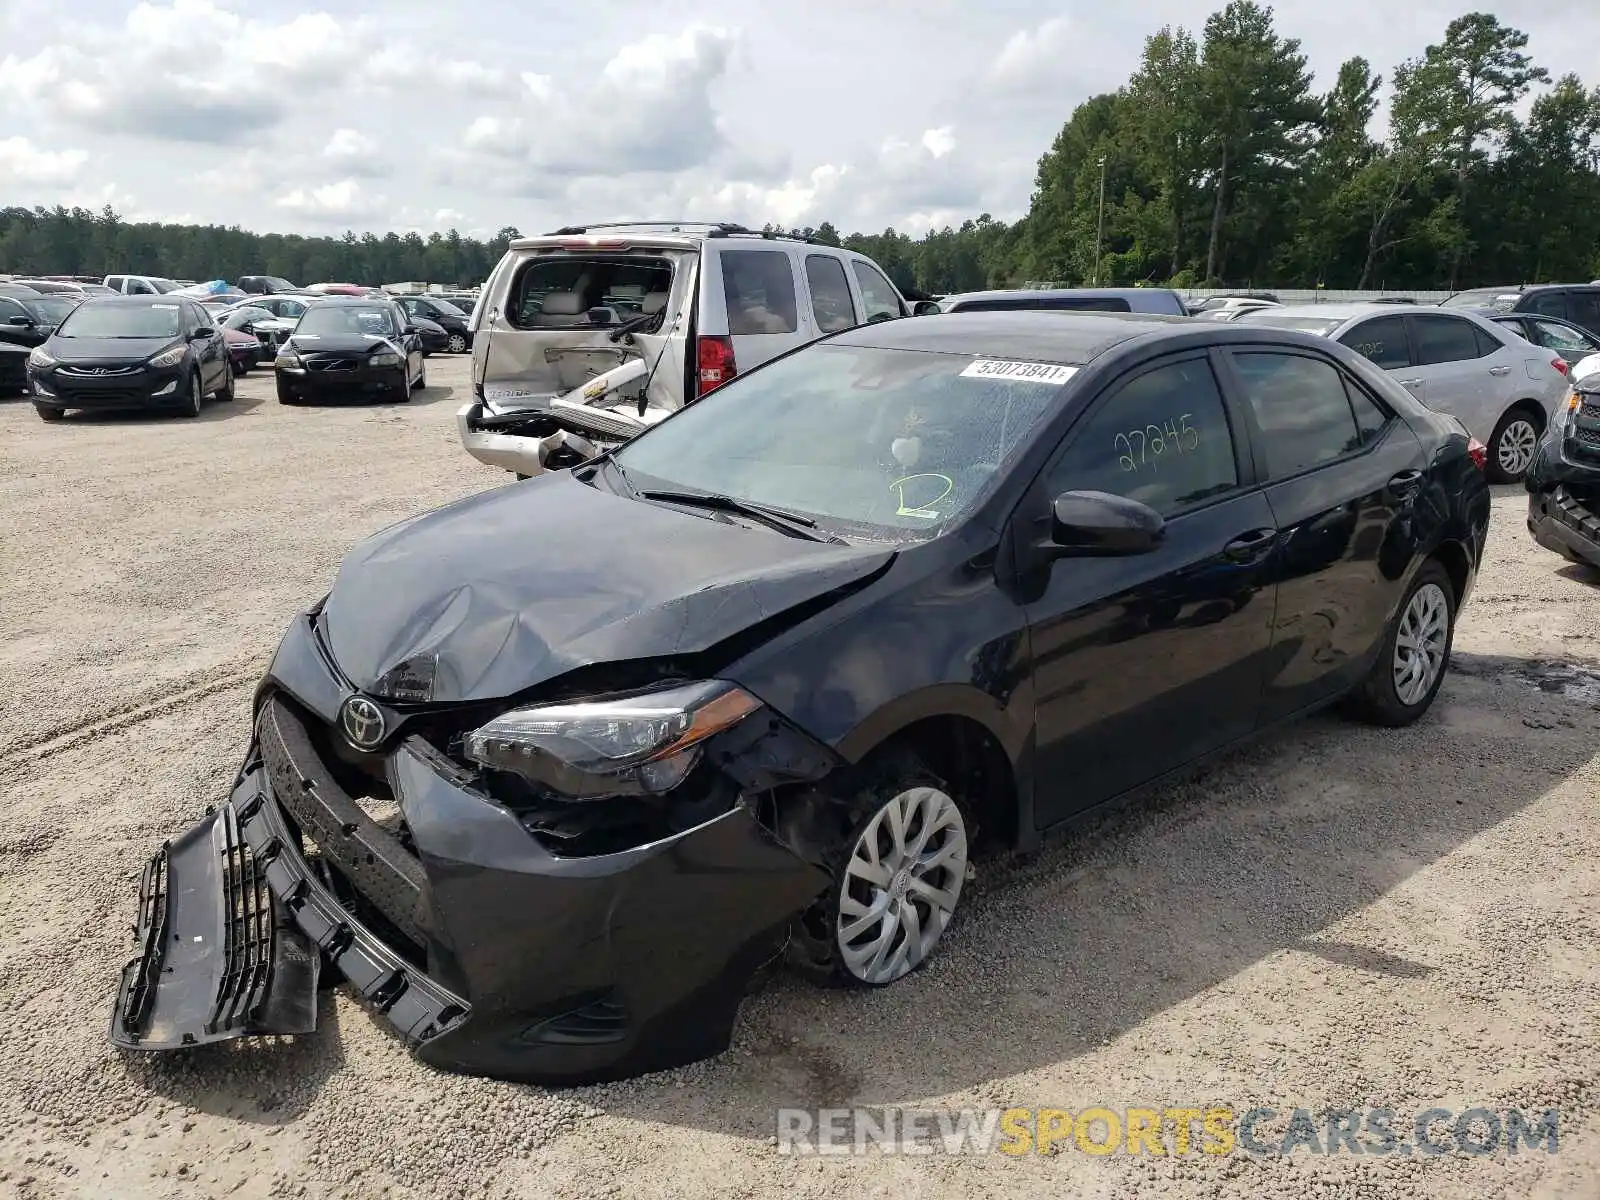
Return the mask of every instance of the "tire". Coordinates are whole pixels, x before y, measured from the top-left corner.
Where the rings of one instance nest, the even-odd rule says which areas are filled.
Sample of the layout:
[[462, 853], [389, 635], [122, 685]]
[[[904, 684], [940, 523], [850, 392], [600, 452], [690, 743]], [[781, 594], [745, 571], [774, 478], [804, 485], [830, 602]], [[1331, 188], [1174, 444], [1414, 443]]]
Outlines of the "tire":
[[419, 372], [418, 378], [414, 385], [414, 390], [421, 390], [426, 389], [427, 385], [426, 376], [426, 366], [424, 365]]
[[409, 379], [408, 368], [402, 367], [400, 372], [399, 387], [396, 393], [397, 402], [405, 403], [410, 401], [413, 387]]
[[280, 405], [292, 406], [299, 403], [285, 383], [280, 378], [276, 383], [277, 400]]
[[[825, 987], [882, 987], [898, 981], [922, 966], [935, 950], [958, 905], [968, 860], [967, 819], [945, 783], [913, 754], [897, 750], [864, 771], [847, 808], [841, 809], [839, 833], [825, 863], [832, 880], [827, 891], [796, 922], [789, 948], [792, 963]], [[912, 917], [921, 936], [907, 937]], [[900, 817], [902, 837], [895, 837], [896, 817]]]
[[190, 375], [188, 403], [180, 409], [180, 415], [190, 419], [197, 418], [201, 413], [204, 401], [203, 388], [199, 372], [197, 370]]
[[65, 409], [58, 406], [43, 404], [36, 401], [34, 406], [37, 413], [42, 420], [52, 423], [63, 420], [65, 413]]
[[1488, 473], [1492, 483], [1514, 483], [1522, 481], [1534, 457], [1544, 425], [1542, 417], [1531, 409], [1519, 406], [1512, 409], [1503, 416], [1492, 434], [1488, 447]]
[[235, 373], [231, 368], [225, 377], [225, 383], [216, 393], [214, 398], [221, 402], [231, 402], [236, 398], [235, 383]]
[[[1375, 725], [1397, 728], [1412, 724], [1429, 710], [1447, 673], [1453, 644], [1457, 600], [1449, 575], [1437, 560], [1428, 560], [1418, 572], [1406, 594], [1367, 679], [1349, 696], [1345, 707], [1351, 716]], [[1426, 639], [1431, 652], [1421, 671], [1431, 671], [1420, 691], [1414, 691], [1415, 679], [1403, 689], [1400, 683], [1408, 662], [1416, 661], [1415, 650], [1402, 659], [1399, 647], [1403, 637], [1415, 638], [1419, 625], [1424, 631], [1435, 625], [1437, 615], [1442, 615], [1442, 635]]]
[[446, 346], [447, 351], [454, 354], [461, 354], [466, 353], [468, 348], [465, 335], [457, 333], [451, 333], [448, 338]]

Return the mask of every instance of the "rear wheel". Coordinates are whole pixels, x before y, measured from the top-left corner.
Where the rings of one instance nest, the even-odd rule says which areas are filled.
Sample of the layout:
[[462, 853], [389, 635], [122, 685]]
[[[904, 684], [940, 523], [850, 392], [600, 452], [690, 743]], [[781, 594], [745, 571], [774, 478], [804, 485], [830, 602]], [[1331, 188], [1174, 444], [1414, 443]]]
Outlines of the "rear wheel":
[[466, 339], [464, 335], [457, 333], [452, 333], [449, 337], [447, 343], [447, 350], [451, 353], [458, 354], [465, 353], [467, 349]]
[[1522, 480], [1533, 460], [1544, 422], [1532, 409], [1518, 407], [1513, 409], [1502, 418], [1491, 437], [1488, 449], [1488, 464], [1493, 482], [1514, 483]]
[[1348, 707], [1353, 716], [1374, 724], [1392, 727], [1406, 726], [1419, 718], [1431, 707], [1447, 671], [1452, 650], [1456, 601], [1449, 575], [1438, 561], [1430, 560], [1419, 570], [1367, 679], [1349, 698]]
[[823, 983], [846, 986], [880, 987], [899, 981], [930, 958], [956, 910], [967, 871], [968, 847], [966, 820], [946, 785], [913, 753], [895, 752], [866, 774], [847, 817], [853, 822], [837, 844], [828, 866], [834, 882], [800, 920], [790, 949], [799, 967]]
[[63, 420], [65, 411], [62, 407], [35, 402], [34, 406], [40, 418], [47, 422], [57, 422]]

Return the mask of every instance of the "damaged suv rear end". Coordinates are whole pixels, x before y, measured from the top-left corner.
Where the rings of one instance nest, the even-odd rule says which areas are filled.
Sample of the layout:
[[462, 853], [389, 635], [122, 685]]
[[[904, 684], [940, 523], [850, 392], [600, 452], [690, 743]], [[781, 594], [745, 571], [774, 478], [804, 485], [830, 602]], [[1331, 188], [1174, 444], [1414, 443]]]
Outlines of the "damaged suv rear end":
[[1526, 485], [1529, 495], [1528, 530], [1540, 545], [1578, 563], [1600, 570], [1600, 370], [1594, 370], [1573, 381], [1571, 393], [1552, 419], [1527, 474]]

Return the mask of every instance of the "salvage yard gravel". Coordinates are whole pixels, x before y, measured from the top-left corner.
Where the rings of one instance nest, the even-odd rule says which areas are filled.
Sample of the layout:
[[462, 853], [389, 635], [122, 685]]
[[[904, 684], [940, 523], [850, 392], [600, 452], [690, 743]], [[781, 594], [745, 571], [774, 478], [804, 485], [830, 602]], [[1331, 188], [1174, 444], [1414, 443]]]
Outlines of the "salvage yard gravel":
[[[225, 797], [249, 734], [249, 695], [290, 617], [326, 591], [344, 552], [375, 529], [508, 480], [462, 453], [453, 418], [468, 393], [466, 359], [435, 357], [412, 403], [320, 408], [280, 407], [259, 373], [197, 419], [79, 415], [47, 425], [23, 401], [0, 402], [0, 1029], [0, 1195], [24, 1197], [1018, 1196], [1600, 1197], [1600, 578], [1539, 549], [1525, 533], [1526, 495], [1498, 487], [1487, 553], [1437, 706], [1414, 727], [1390, 732], [1320, 716], [1268, 737], [1020, 859], [982, 863], [937, 957], [888, 991], [827, 990], [780, 970], [744, 1007], [730, 1051], [710, 1061], [621, 1083], [556, 1091], [439, 1073], [424, 1065], [343, 987], [321, 992], [317, 1033], [276, 1043], [237, 1042], [164, 1056], [119, 1053], [106, 1042], [112, 990], [133, 946], [137, 879], [150, 850]], [[1555, 1144], [1427, 1153], [1153, 1153], [1065, 1137], [1043, 1153], [784, 1153], [778, 1111], [1128, 1109], [1273, 1109], [1272, 1142], [1291, 1111], [1358, 1110], [1558, 1113]]]

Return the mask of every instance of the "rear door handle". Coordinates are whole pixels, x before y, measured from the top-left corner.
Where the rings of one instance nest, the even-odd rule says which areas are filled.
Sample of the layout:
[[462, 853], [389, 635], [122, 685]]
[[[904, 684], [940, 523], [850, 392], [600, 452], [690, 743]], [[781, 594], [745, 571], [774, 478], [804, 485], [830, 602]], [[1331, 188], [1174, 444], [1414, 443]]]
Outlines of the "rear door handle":
[[1490, 368], [1488, 373], [1492, 376], [1504, 376], [1510, 373], [1510, 367], [1502, 365]]
[[1420, 379], [1409, 379], [1397, 381], [1403, 386], [1408, 388], [1421, 387], [1424, 381]]
[[1260, 557], [1274, 544], [1278, 531], [1274, 528], [1260, 528], [1240, 535], [1225, 545], [1223, 555], [1234, 562], [1248, 562]]
[[1390, 478], [1388, 485], [1389, 491], [1402, 499], [1413, 497], [1420, 489], [1424, 479], [1424, 473], [1416, 468], [1399, 472]]

